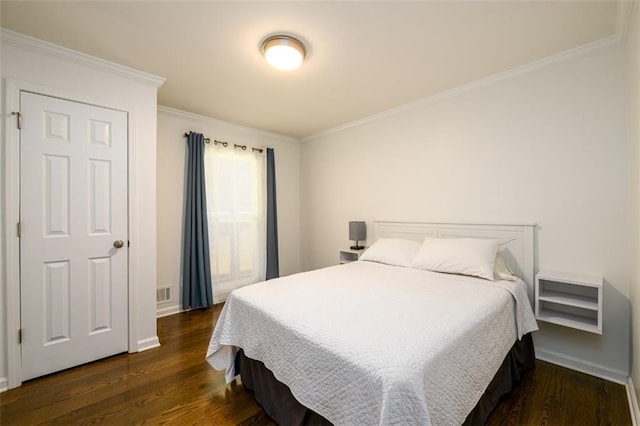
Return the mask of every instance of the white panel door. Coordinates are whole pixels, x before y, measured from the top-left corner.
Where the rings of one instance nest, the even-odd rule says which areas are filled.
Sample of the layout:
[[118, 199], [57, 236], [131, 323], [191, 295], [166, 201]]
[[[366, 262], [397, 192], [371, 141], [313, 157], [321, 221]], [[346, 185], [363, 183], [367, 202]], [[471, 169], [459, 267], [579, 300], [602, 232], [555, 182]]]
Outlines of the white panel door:
[[127, 231], [127, 116], [124, 112], [21, 91], [22, 128], [21, 132], [20, 261], [21, 285], [22, 379], [26, 380], [128, 350]]

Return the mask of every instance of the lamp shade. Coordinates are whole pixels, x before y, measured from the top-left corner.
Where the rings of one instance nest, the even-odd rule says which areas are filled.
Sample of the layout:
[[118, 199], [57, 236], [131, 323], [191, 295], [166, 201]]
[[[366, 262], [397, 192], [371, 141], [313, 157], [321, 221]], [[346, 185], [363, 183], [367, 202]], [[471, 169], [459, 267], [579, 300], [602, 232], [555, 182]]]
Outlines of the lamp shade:
[[366, 223], [363, 221], [349, 221], [349, 239], [355, 241], [362, 241], [366, 240]]

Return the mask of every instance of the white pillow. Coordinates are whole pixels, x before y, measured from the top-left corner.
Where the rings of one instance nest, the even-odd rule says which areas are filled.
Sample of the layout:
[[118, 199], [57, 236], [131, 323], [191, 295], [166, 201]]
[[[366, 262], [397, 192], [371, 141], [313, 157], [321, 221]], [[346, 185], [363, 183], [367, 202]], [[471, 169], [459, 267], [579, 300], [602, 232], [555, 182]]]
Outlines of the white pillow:
[[429, 270], [439, 272], [476, 276], [494, 281], [494, 267], [498, 246], [497, 240], [489, 239], [461, 238], [457, 239], [433, 238], [427, 237], [412, 263], [413, 268]]
[[494, 278], [497, 280], [502, 280], [515, 281], [517, 277], [515, 275], [506, 263], [503, 257], [498, 253], [496, 256], [494, 267]]
[[360, 260], [377, 262], [397, 266], [410, 267], [413, 259], [421, 248], [421, 243], [416, 241], [394, 238], [384, 238], [378, 240], [361, 255]]

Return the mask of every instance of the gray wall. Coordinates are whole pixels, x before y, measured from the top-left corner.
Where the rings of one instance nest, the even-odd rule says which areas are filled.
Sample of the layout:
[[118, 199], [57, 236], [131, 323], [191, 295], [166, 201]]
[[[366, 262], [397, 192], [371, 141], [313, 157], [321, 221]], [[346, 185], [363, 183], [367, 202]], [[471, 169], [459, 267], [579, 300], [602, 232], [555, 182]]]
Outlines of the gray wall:
[[371, 232], [373, 219], [511, 222], [536, 221], [537, 268], [603, 276], [606, 282], [604, 293], [604, 332], [601, 336], [542, 322], [535, 338], [539, 356], [623, 382], [629, 373], [630, 317], [630, 183], [624, 50], [621, 44], [609, 41], [464, 87], [368, 122], [305, 141], [302, 147], [302, 201], [303, 269], [313, 269], [336, 263], [338, 249], [348, 247], [348, 220], [367, 220]]

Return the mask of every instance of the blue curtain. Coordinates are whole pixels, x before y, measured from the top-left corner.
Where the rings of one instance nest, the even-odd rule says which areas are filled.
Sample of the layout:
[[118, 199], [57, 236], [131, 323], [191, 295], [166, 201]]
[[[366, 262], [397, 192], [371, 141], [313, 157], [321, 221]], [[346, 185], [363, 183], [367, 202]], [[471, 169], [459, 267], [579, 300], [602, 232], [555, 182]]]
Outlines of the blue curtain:
[[277, 214], [276, 201], [276, 180], [275, 171], [274, 150], [268, 147], [266, 151], [267, 171], [267, 227], [266, 275], [267, 280], [279, 277], [278, 247]]
[[183, 259], [182, 306], [183, 310], [208, 307], [213, 304], [209, 247], [204, 164], [204, 148], [205, 144], [203, 134], [191, 132], [188, 135], [187, 146], [188, 154], [186, 180], [185, 213], [183, 244]]

